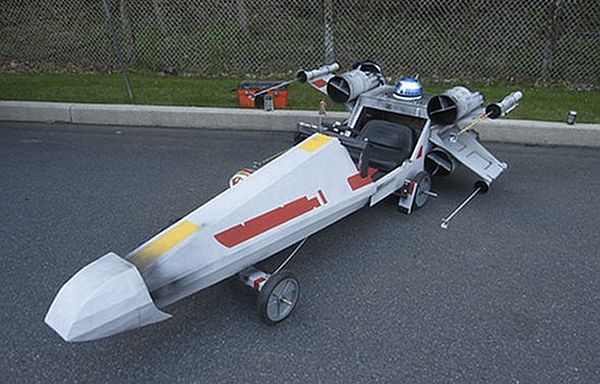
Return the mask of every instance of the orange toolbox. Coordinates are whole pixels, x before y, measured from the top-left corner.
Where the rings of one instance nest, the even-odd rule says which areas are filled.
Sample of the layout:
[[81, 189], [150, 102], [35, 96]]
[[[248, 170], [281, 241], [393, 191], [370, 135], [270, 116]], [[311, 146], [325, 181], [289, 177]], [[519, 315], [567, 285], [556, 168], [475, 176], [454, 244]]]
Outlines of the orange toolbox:
[[288, 105], [288, 86], [286, 85], [274, 90], [267, 92], [266, 94], [260, 95], [255, 99], [251, 98], [253, 94], [281, 83], [280, 81], [243, 81], [237, 90], [239, 99], [239, 103], [241, 107], [252, 108], [257, 108], [264, 109], [264, 95], [268, 94], [272, 96], [273, 100], [274, 109], [286, 109]]

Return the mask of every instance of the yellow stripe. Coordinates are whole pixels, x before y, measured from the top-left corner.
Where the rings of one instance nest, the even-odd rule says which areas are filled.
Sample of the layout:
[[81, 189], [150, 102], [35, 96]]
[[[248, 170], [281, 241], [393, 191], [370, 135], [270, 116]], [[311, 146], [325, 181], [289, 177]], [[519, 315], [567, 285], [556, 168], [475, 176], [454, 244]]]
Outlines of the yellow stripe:
[[133, 263], [139, 267], [143, 267], [170, 250], [174, 247], [197, 231], [201, 227], [191, 222], [186, 220], [162, 235], [147, 246], [138, 251], [129, 261]]
[[319, 133], [319, 134], [314, 135], [302, 144], [298, 148], [309, 152], [314, 152], [332, 140], [332, 137], [325, 135]]

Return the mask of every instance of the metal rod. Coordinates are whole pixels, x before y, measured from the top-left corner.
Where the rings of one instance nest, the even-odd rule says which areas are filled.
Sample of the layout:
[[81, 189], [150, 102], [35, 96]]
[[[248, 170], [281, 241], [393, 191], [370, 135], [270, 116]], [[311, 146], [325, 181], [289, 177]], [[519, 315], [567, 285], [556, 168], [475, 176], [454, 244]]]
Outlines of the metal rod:
[[460, 135], [475, 127], [475, 126], [479, 124], [490, 116], [491, 112], [480, 115], [477, 119], [476, 119], [464, 128], [463, 129], [459, 131], [458, 135]]
[[124, 60], [122, 53], [122, 49], [117, 37], [116, 32], [111, 14], [110, 7], [107, 0], [103, 0], [103, 6], [105, 13], [107, 23], [111, 36], [114, 51], [122, 71], [122, 73], [130, 102], [133, 104], [134, 102], [134, 97], [129, 77], [128, 70], [127, 66]]
[[251, 95], [251, 98], [254, 99], [259, 96], [261, 95], [280, 88], [284, 86], [288, 85], [296, 81], [297, 81], [297, 79], [293, 79], [291, 80], [285, 81], [275, 85], [271, 87], [255, 93]]
[[285, 149], [263, 160], [259, 161], [255, 161], [253, 164], [254, 168], [257, 169], [263, 166], [274, 159], [278, 157], [282, 154], [289, 150], [287, 149]]
[[284, 268], [285, 266], [299, 250], [304, 244], [307, 241], [308, 237], [306, 237], [300, 242], [292, 252], [286, 259], [271, 275], [275, 275], [276, 274]]
[[452, 212], [449, 216], [448, 216], [442, 220], [441, 226], [443, 229], [447, 229], [450, 221], [458, 214], [460, 210], [461, 210], [479, 193], [482, 189], [482, 187], [478, 187]]
[[281, 296], [280, 301], [289, 306], [292, 306], [293, 304], [293, 302], [283, 297], [282, 298]]

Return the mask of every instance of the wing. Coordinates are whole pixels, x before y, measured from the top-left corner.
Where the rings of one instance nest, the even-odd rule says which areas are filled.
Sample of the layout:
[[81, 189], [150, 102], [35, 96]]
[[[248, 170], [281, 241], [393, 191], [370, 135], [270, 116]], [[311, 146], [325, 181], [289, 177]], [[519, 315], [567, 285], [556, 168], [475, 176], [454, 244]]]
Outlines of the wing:
[[328, 74], [320, 76], [308, 81], [311, 86], [326, 95], [327, 95], [327, 86], [329, 79], [330, 79], [335, 75], [331, 74]]
[[508, 165], [494, 157], [489, 151], [478, 142], [476, 133], [469, 131], [459, 135], [459, 128], [455, 125], [449, 128], [435, 127], [431, 130], [430, 141], [437, 146], [445, 150], [477, 175], [489, 185], [503, 172], [508, 168]]

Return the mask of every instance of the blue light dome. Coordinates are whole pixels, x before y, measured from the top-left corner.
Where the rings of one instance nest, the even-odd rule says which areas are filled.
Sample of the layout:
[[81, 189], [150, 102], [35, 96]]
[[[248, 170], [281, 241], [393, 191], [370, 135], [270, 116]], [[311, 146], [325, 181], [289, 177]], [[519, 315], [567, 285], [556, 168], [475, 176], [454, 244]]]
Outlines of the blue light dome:
[[419, 80], [415, 78], [411, 77], [403, 77], [395, 86], [393, 96], [398, 99], [405, 100], [417, 100], [421, 98], [423, 93], [423, 89], [421, 84]]

